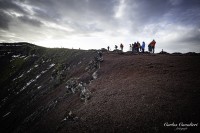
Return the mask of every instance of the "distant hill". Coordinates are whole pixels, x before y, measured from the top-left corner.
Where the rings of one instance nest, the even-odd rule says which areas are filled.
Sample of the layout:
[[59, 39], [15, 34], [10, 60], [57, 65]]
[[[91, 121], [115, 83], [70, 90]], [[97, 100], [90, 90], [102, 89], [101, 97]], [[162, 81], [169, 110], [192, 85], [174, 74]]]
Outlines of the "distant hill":
[[[153, 54], [146, 53], [144, 54], [120, 53], [103, 51], [103, 61], [101, 62], [96, 58], [98, 54], [95, 50], [80, 50], [60, 48], [46, 48], [24, 42], [19, 43], [0, 43], [0, 125], [0, 132], [29, 133], [59, 132], [63, 133], [68, 132], [161, 132], [173, 132], [176, 130], [186, 130], [189, 132], [198, 132], [199, 126], [194, 125], [199, 123], [200, 113], [199, 105], [200, 97], [200, 55], [195, 53], [179, 54], [176, 53], [172, 54], [165, 53]], [[176, 124], [189, 124], [184, 126], [172, 126]]]

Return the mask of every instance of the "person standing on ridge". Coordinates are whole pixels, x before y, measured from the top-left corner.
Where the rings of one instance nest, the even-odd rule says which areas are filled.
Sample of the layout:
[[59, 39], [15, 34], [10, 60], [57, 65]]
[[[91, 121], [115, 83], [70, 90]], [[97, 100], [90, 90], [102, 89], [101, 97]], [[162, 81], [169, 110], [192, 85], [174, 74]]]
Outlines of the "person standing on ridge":
[[116, 44], [115, 46], [115, 50], [117, 50], [118, 46]]
[[134, 53], [134, 44], [132, 42], [132, 53]]
[[123, 51], [123, 47], [124, 47], [122, 43], [121, 42], [120, 46], [122, 53]]
[[107, 50], [110, 51], [110, 47], [108, 45]]
[[150, 54], [152, 51], [151, 42], [148, 46], [148, 50]]
[[132, 51], [132, 44], [129, 44], [129, 51]]
[[142, 53], [144, 53], [145, 47], [145, 43], [144, 40], [141, 47], [142, 49]]
[[133, 47], [133, 52], [134, 54], [137, 50], [137, 44], [138, 43], [134, 42]]
[[137, 40], [136, 50], [139, 54], [140, 44]]
[[155, 47], [156, 41], [154, 39], [150, 44], [152, 49], [152, 53], [154, 53], [155, 49]]

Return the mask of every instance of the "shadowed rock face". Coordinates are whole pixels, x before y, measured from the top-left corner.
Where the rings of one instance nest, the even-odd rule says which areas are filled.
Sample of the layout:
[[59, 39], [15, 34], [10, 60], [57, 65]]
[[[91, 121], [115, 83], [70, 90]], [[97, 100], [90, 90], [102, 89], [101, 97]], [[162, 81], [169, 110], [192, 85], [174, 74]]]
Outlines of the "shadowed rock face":
[[[104, 62], [96, 61], [96, 51], [89, 51], [62, 49], [49, 49], [40, 47], [26, 43], [18, 43], [16, 44], [5, 44], [0, 45], [0, 90], [0, 116], [1, 132], [29, 132], [33, 133], [44, 132], [122, 132], [171, 132], [175, 131], [177, 127], [167, 126], [171, 123], [181, 123], [190, 124], [191, 121], [194, 124], [199, 123], [199, 109], [200, 81], [200, 58], [199, 54], [192, 53], [184, 54], [142, 54], [134, 55], [130, 53], [119, 54], [115, 52], [103, 53]], [[192, 126], [185, 129], [190, 132], [198, 131], [199, 127]]]
[[[78, 79], [77, 84], [84, 82], [88, 84], [91, 80], [83, 75], [89, 75], [92, 79], [92, 73], [97, 70], [95, 68], [89, 71], [85, 70], [89, 66], [89, 62], [93, 60], [96, 53], [93, 51], [69, 50], [70, 49], [49, 49], [26, 43], [17, 43], [15, 44], [4, 44], [0, 45], [0, 51], [1, 75], [0, 82], [1, 90], [0, 97], [1, 103], [0, 101], [1, 124], [3, 125], [1, 130], [7, 132], [22, 132], [27, 130], [31, 128], [41, 120], [43, 116], [47, 114], [57, 106], [59, 102], [66, 98], [73, 96], [67, 94], [67, 90], [64, 85], [71, 79]], [[83, 99], [89, 99], [86, 93], [90, 91], [84, 87], [84, 89], [79, 86], [78, 94], [80, 98], [80, 102], [82, 102], [81, 97], [86, 97]], [[84, 93], [81, 92], [84, 90]]]

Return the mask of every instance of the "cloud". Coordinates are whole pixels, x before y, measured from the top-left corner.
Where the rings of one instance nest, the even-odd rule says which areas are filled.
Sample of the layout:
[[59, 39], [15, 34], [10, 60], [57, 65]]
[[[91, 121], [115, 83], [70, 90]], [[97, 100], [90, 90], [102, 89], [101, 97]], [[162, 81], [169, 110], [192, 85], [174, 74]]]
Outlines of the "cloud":
[[183, 0], [170, 0], [170, 2], [173, 6], [180, 5], [181, 4]]
[[182, 33], [180, 34], [178, 39], [177, 40], [178, 43], [187, 43], [189, 45], [193, 45], [191, 44], [196, 45], [200, 45], [200, 29], [196, 29], [195, 27], [195, 29], [193, 28], [189, 29], [191, 28], [186, 28], [182, 31], [181, 31]]
[[9, 28], [9, 23], [11, 19], [9, 15], [8, 15], [2, 11], [0, 9], [0, 28], [5, 30]]
[[28, 16], [21, 16], [17, 18], [19, 19], [23, 22], [34, 26], [41, 26], [43, 23], [40, 21], [36, 19], [27, 17]]
[[169, 52], [179, 52], [177, 51], [186, 52], [191, 51], [200, 52], [198, 48], [200, 39], [200, 32], [199, 30], [195, 28], [190, 26], [180, 25], [178, 26], [174, 24], [169, 24], [162, 28], [164, 30], [160, 30], [156, 33], [157, 47], [158, 51], [162, 51], [160, 50], [163, 49]]
[[153, 39], [157, 40], [158, 44], [157, 48], [160, 49], [163, 47], [173, 51], [172, 44], [181, 45], [182, 47], [186, 47], [186, 42], [191, 43], [191, 47], [195, 47], [199, 46], [200, 12], [199, 8], [200, 4], [200, 0], [192, 0], [188, 1], [184, 0], [111, 0], [48, 0], [49, 1], [43, 0], [0, 0], [0, 32], [4, 33], [4, 35], [0, 36], [0, 41], [9, 40], [39, 42], [41, 46], [50, 44], [49, 40], [55, 44], [60, 41], [65, 47], [73, 47], [73, 45], [77, 47], [87, 48], [107, 47], [108, 44], [113, 46], [119, 43], [129, 44], [135, 41], [144, 41], [149, 42]]
[[19, 13], [26, 14], [26, 11], [18, 5], [12, 0], [0, 0], [0, 9], [3, 10], [11, 10]]

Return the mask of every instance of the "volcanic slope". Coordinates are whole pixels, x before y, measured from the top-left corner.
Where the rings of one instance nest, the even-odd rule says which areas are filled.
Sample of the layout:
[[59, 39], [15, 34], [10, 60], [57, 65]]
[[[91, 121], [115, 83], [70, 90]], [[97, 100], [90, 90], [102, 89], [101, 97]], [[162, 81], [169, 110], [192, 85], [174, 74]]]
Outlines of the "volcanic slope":
[[187, 127], [173, 126], [168, 126], [173, 123], [178, 125], [179, 123], [190, 124], [198, 124], [200, 116], [199, 117], [200, 108], [199, 110], [200, 100], [200, 56], [174, 55], [167, 55], [157, 54], [151, 55], [147, 54], [139, 55], [126, 55], [128, 54], [121, 55], [112, 53], [110, 54], [104, 54], [104, 61], [98, 71], [98, 78], [91, 83], [88, 87], [92, 92], [92, 97], [87, 104], [77, 105], [75, 101], [69, 106], [76, 116], [80, 117], [80, 121], [76, 122], [67, 122], [65, 126], [61, 131], [63, 132], [67, 131], [78, 132], [84, 131], [99, 132], [172, 132], [180, 130], [186, 130], [189, 132], [199, 132], [199, 125], [195, 125]]
[[[61, 49], [55, 48], [53, 49], [41, 47], [32, 44], [26, 43], [4, 43], [0, 45], [0, 76], [1, 74], [0, 81], [0, 125], [1, 123], [0, 132], [34, 132], [35, 128], [33, 127], [40, 127], [40, 121], [51, 112], [54, 110], [57, 110], [58, 103], [66, 98], [70, 102], [70, 92], [67, 93], [67, 90], [65, 86], [67, 81], [74, 78], [75, 79], [80, 78], [80, 82], [84, 82], [88, 83], [92, 78], [92, 74], [96, 69], [95, 67], [89, 68], [88, 67], [91, 62], [94, 58], [96, 52], [92, 50], [90, 51], [70, 49]], [[51, 130], [51, 124], [47, 122], [45, 127], [49, 127], [39, 129], [39, 132], [43, 132], [43, 130], [48, 130], [53, 132], [57, 125], [55, 123], [59, 121], [59, 118], [55, 118], [53, 124], [54, 124]], [[78, 100], [82, 101], [77, 95]]]
[[[0, 108], [1, 118], [1, 130], [4, 132], [29, 132], [33, 133], [40, 132], [118, 132], [172, 132], [179, 129], [175, 126], [166, 126], [172, 123], [178, 124], [182, 122], [184, 124], [194, 124], [191, 126], [181, 128], [190, 132], [198, 132], [199, 126], [194, 125], [199, 123], [200, 87], [200, 55], [179, 55], [157, 54], [145, 54], [133, 55], [130, 53], [120, 54], [112, 52], [103, 54], [104, 61], [100, 63], [100, 67], [96, 67], [97, 64], [93, 64], [96, 51], [71, 50], [67, 49], [53, 49], [39, 48], [35, 46], [23, 45], [31, 49], [25, 55], [23, 53], [18, 56], [14, 54], [8, 56], [4, 53], [1, 57], [1, 61], [5, 64], [0, 74], [4, 76], [1, 80], [1, 104]], [[72, 90], [82, 86], [83, 92], [82, 89], [70, 92], [68, 89]], [[89, 95], [83, 95], [85, 90]]]

